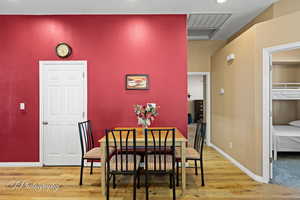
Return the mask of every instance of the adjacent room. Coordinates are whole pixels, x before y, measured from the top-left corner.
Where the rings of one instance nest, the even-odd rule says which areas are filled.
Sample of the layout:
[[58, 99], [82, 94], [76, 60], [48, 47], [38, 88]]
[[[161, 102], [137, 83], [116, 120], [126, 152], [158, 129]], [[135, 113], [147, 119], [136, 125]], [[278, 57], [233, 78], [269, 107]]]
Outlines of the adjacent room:
[[273, 160], [273, 175], [272, 182], [296, 188], [300, 188], [300, 174], [298, 169], [300, 162], [299, 145], [300, 136], [299, 121], [300, 117], [299, 113], [300, 93], [299, 95], [300, 79], [300, 49], [294, 49], [296, 50], [282, 51], [272, 54], [272, 120], [273, 128], [272, 132]]
[[209, 80], [208, 73], [196, 73], [190, 72], [192, 73], [188, 73], [188, 127], [188, 133], [189, 143], [192, 143], [192, 139], [195, 137], [195, 133], [197, 128], [197, 124], [203, 122], [203, 123], [207, 123], [207, 109], [209, 109], [209, 106], [207, 96], [207, 90], [209, 89], [209, 85], [206, 84], [210, 81]]
[[0, 200], [81, 199], [132, 200], [153, 199], [161, 200], [170, 199], [191, 200], [208, 199], [300, 199], [300, 147], [300, 30], [296, 25], [300, 18], [300, 0], [207, 0], [203, 1], [157, 0], [92, 0], [88, 1], [28, 0], [1, 0], [0, 5], [0, 64]]

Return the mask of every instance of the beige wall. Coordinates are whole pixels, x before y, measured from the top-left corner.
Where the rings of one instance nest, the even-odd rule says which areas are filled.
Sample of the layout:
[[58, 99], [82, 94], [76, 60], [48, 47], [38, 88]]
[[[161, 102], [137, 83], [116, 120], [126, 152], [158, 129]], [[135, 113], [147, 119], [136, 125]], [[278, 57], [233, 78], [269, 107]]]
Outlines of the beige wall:
[[300, 1], [298, 0], [281, 0], [274, 4], [274, 9], [273, 14], [274, 12], [274, 18], [276, 18], [285, 15], [290, 14], [294, 12], [300, 11]]
[[294, 12], [300, 11], [300, 0], [281, 0], [273, 4], [259, 15], [252, 20], [239, 31], [229, 38], [228, 41], [229, 42], [233, 40], [250, 28], [254, 25], [256, 24], [270, 20], [284, 15], [290, 14]]
[[[211, 134], [212, 143], [219, 147], [255, 173], [259, 172], [257, 165], [259, 164], [257, 159], [258, 149], [252, 147], [258, 146], [256, 145], [256, 138], [252, 136], [255, 131], [254, 126], [254, 100], [255, 96], [254, 83], [254, 68], [255, 34], [254, 30], [249, 30], [236, 40], [230, 43], [224, 48], [216, 53], [212, 58], [212, 136]], [[232, 52], [237, 56], [233, 63], [227, 63], [226, 56]], [[219, 92], [220, 88], [224, 88], [225, 94], [220, 96]], [[230, 143], [232, 143], [232, 148], [230, 148]]]
[[[212, 143], [219, 147], [253, 172], [258, 175], [262, 175], [262, 62], [262, 52], [264, 48], [300, 41], [300, 28], [296, 25], [300, 18], [300, 11], [292, 14], [273, 19], [269, 21], [257, 24], [217, 52], [212, 59]], [[229, 53], [236, 53], [236, 60], [229, 66], [225, 60], [225, 56]], [[217, 93], [220, 87], [225, 87], [225, 95], [221, 96]], [[228, 144], [231, 140], [233, 144], [232, 150]]]
[[218, 49], [225, 45], [226, 42], [222, 40], [190, 40], [188, 43], [188, 72], [210, 72], [211, 68], [211, 57], [214, 52]]
[[280, 64], [282, 65], [273, 65], [273, 77], [272, 81], [274, 82], [291, 83], [296, 83], [300, 82], [300, 66], [299, 64], [287, 65], [283, 64], [285, 65]]
[[263, 48], [265, 48], [283, 44], [291, 43], [300, 41], [300, 28], [294, 25], [298, 23], [300, 16], [300, 12], [296, 12], [291, 14], [276, 18], [270, 21], [265, 22], [258, 24], [253, 28], [256, 29], [256, 40], [255, 63], [255, 69], [257, 73], [256, 80], [257, 78], [255, 87], [257, 92], [257, 97], [255, 98], [256, 104], [255, 108], [257, 112], [256, 117], [256, 134], [258, 138], [259, 144], [258, 148], [261, 148], [259, 152], [259, 156], [260, 164], [260, 176], [262, 173], [262, 153], [261, 155], [262, 149], [262, 100], [261, 102], [262, 96], [262, 64], [263, 60], [262, 59], [262, 53]]
[[298, 108], [299, 103], [298, 101], [294, 101], [288, 100], [290, 101], [275, 100], [277, 101], [273, 101], [272, 107], [273, 119], [273, 124], [276, 125], [286, 125], [290, 122], [296, 120], [298, 120], [298, 116], [300, 116], [300, 111]]
[[296, 61], [300, 63], [300, 49], [296, 49], [296, 50], [283, 51], [274, 53], [272, 56], [273, 56], [273, 61]]

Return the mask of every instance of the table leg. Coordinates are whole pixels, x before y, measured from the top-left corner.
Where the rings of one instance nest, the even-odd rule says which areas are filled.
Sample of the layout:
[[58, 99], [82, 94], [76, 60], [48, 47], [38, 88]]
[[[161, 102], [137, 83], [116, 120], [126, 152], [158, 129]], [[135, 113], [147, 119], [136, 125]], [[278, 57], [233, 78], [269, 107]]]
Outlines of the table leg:
[[182, 193], [184, 193], [186, 188], [186, 142], [182, 142], [181, 145], [181, 159], [182, 163], [181, 161], [182, 166], [181, 166], [182, 182], [181, 180], [182, 186]]
[[102, 151], [100, 152], [102, 152], [101, 159], [101, 188], [103, 196], [105, 196], [106, 190], [106, 167], [105, 163], [106, 153], [105, 142], [101, 142], [103, 143], [100, 143]]

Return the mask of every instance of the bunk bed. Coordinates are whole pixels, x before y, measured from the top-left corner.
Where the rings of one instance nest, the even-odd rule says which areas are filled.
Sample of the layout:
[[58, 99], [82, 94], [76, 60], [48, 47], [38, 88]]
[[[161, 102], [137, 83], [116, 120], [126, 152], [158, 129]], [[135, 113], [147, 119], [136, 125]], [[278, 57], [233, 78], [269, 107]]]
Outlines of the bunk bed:
[[300, 100], [300, 83], [273, 83], [272, 95], [272, 99], [275, 100]]
[[274, 156], [274, 160], [277, 160], [277, 153], [280, 152], [300, 152], [300, 127], [293, 126], [289, 125], [274, 125], [273, 128], [272, 133], [273, 131], [273, 146]]
[[[297, 126], [289, 124], [290, 125], [273, 125], [272, 133], [273, 137], [273, 145], [274, 159], [277, 160], [277, 153], [280, 152], [300, 152], [300, 126]], [[300, 100], [300, 83], [273, 83], [272, 94], [272, 99], [275, 100]]]

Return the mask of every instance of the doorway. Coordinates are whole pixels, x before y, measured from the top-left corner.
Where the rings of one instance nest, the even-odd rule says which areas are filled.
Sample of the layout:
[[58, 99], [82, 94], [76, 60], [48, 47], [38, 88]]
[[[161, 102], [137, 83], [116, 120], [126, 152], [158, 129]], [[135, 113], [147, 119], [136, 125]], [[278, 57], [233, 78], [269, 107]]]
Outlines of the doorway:
[[300, 43], [292, 43], [290, 44], [282, 45], [264, 49], [263, 52], [263, 178], [264, 182], [268, 182], [290, 186], [296, 186], [298, 181], [298, 189], [300, 186], [300, 174], [295, 166], [293, 168], [293, 162], [298, 162], [297, 167], [300, 162], [300, 148], [297, 147], [300, 146], [300, 127], [297, 127], [297, 124], [293, 124], [294, 121], [298, 121], [300, 118], [300, 108], [298, 117], [298, 103], [300, 106], [300, 79], [298, 80], [299, 75], [297, 71], [300, 73]]
[[50, 166], [65, 165], [80, 165], [81, 155], [81, 151], [78, 130], [78, 122], [87, 120], [87, 61], [40, 61], [40, 162], [44, 165]]
[[[210, 146], [210, 121], [211, 123], [210, 116], [210, 73], [208, 72], [189, 72], [188, 75], [188, 124], [189, 122], [188, 131], [189, 135], [188, 136], [189, 140], [192, 140], [194, 138], [192, 134], [196, 133], [195, 132], [196, 127], [196, 123], [201, 122], [206, 122], [207, 126], [206, 133], [206, 144]], [[193, 141], [189, 141], [190, 144], [193, 144]]]

